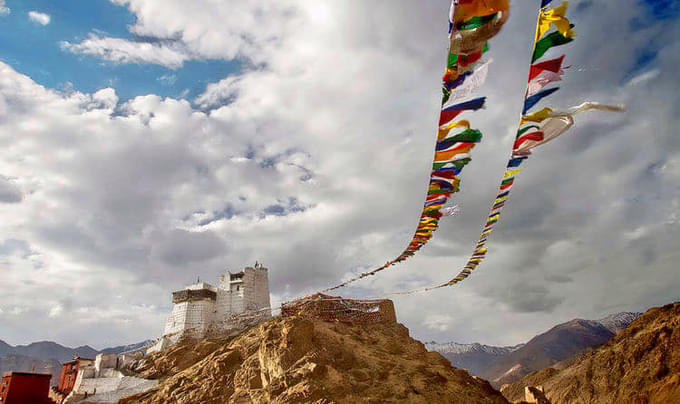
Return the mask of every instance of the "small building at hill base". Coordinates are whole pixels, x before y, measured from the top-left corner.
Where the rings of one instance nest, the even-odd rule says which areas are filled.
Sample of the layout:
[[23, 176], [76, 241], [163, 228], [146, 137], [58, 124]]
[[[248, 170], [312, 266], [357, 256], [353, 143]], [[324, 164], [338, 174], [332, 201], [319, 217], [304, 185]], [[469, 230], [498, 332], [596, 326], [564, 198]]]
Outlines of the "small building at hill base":
[[7, 404], [55, 404], [49, 397], [51, 374], [36, 373], [30, 372], [6, 372], [3, 376], [0, 382], [0, 404]]
[[158, 380], [149, 380], [125, 375], [121, 370], [134, 359], [139, 359], [143, 354], [143, 350], [133, 352], [120, 354], [106, 353], [99, 353], [94, 360], [76, 357], [72, 360], [63, 364], [58, 386], [51, 391], [50, 397], [59, 404], [75, 404], [84, 402], [109, 403], [115, 403], [122, 397], [143, 392], [152, 388], [158, 384]]
[[96, 360], [75, 356], [73, 360], [63, 363], [58, 384], [54, 390], [64, 396], [67, 396], [73, 389], [80, 369], [93, 368]]

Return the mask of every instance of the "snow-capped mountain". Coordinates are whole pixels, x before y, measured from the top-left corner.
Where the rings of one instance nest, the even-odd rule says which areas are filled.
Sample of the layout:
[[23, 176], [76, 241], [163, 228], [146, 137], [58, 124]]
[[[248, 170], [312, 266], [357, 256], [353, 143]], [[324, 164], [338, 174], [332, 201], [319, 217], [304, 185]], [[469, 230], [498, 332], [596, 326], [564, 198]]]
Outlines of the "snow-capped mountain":
[[634, 320], [639, 317], [643, 313], [635, 312], [622, 312], [618, 313], [611, 314], [596, 321], [611, 331], [615, 334], [624, 329]]
[[152, 345], [155, 341], [150, 339], [137, 343], [131, 344], [113, 347], [103, 349], [101, 352], [104, 353], [114, 353], [118, 354], [126, 352], [134, 351], [139, 349], [145, 347]]
[[622, 312], [609, 315], [598, 320], [590, 320], [576, 319], [560, 324], [547, 331], [533, 338], [527, 343], [514, 346], [505, 346], [501, 347], [485, 345], [477, 343], [467, 344], [462, 344], [454, 342], [442, 343], [430, 342], [424, 344], [429, 351], [437, 351], [449, 360], [453, 366], [465, 369], [475, 375], [482, 376], [493, 382], [500, 383], [500, 379], [505, 377], [507, 382], [511, 382], [534, 370], [540, 369], [573, 356], [585, 350], [603, 343], [625, 328], [642, 313]]
[[462, 344], [454, 342], [442, 343], [437, 343], [433, 341], [425, 343], [426, 349], [443, 353], [461, 354], [473, 352], [483, 352], [492, 355], [496, 355], [498, 356], [507, 354], [523, 346], [525, 344], [520, 344], [513, 346], [507, 346], [501, 347], [479, 344], [480, 343]]

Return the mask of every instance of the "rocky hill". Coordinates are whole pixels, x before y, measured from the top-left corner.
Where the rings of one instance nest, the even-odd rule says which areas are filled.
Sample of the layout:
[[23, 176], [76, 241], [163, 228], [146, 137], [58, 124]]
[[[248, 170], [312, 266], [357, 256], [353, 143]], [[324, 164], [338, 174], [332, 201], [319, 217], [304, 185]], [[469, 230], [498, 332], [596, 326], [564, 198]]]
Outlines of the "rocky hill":
[[553, 404], [570, 403], [591, 403], [595, 404], [616, 403], [680, 403], [680, 302], [664, 306], [650, 309], [607, 343], [578, 357], [552, 367], [529, 374], [518, 382], [503, 388], [503, 392], [510, 401], [523, 400], [525, 386], [543, 386], [546, 396]]
[[131, 371], [143, 377], [160, 378], [161, 382], [157, 387], [147, 392], [121, 400], [122, 404], [140, 403], [157, 404], [172, 402], [197, 403], [284, 403], [294, 402], [317, 403], [371, 403], [394, 402], [428, 403], [441, 402], [487, 403], [507, 403], [505, 399], [485, 381], [472, 377], [465, 371], [453, 368], [439, 353], [427, 351], [423, 344], [409, 337], [408, 329], [397, 323], [363, 325], [298, 318], [283, 318], [277, 317], [259, 325], [232, 339], [192, 341], [183, 341], [168, 349], [133, 364]]

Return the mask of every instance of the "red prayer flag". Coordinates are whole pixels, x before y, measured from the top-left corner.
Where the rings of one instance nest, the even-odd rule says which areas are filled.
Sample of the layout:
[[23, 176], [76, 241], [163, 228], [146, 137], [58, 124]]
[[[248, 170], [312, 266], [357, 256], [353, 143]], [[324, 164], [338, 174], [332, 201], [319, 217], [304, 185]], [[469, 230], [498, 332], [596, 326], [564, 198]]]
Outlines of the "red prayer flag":
[[560, 56], [560, 57], [532, 65], [531, 64], [529, 75], [529, 80], [531, 80], [540, 74], [542, 71], [547, 70], [556, 73], [560, 71], [563, 60], [565, 55]]
[[511, 181], [506, 184], [500, 186], [500, 190], [504, 190], [512, 186], [514, 182], [514, 178], [513, 181]]
[[523, 143], [528, 140], [541, 141], [544, 139], [544, 135], [542, 131], [537, 131], [529, 133], [528, 133], [518, 138], [515, 142], [513, 149], [517, 149]]
[[464, 110], [442, 110], [440, 115], [439, 126], [440, 126], [452, 120]]

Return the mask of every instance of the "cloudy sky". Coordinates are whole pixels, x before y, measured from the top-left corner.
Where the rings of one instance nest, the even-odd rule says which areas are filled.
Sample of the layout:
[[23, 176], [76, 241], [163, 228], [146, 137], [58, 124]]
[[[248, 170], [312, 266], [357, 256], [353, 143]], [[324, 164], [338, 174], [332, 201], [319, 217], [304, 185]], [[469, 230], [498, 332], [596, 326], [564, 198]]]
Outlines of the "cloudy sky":
[[[318, 290], [397, 256], [407, 244], [416, 225], [427, 185], [440, 99], [440, 80], [446, 56], [448, 1], [245, 1], [232, 4], [203, 0], [0, 1], [0, 339], [16, 344], [48, 339], [72, 346], [86, 343], [100, 348], [159, 336], [170, 306], [170, 293], [197, 278], [213, 282], [227, 269], [235, 271], [258, 260], [269, 267], [273, 302]], [[595, 318], [621, 310], [642, 310], [680, 297], [678, 266], [680, 191], [680, 89], [676, 73], [680, 60], [680, 11], [677, 2], [645, 0], [574, 0], [568, 14], [576, 25], [577, 39], [547, 56], [566, 53], [567, 73], [559, 91], [545, 104], [564, 108], [587, 100], [628, 104], [624, 114], [590, 112], [579, 115], [571, 132], [538, 150], [517, 179], [503, 217], [490, 238], [488, 258], [468, 280], [454, 287], [395, 299], [398, 318], [421, 340], [515, 344], [571, 317]], [[444, 220], [434, 239], [412, 259], [341, 291], [344, 296], [364, 297], [447, 281], [460, 270], [475, 243], [502, 174], [520, 112], [538, 1], [514, 1], [509, 23], [491, 42], [489, 79], [478, 93], [487, 96], [487, 108], [467, 116], [485, 135], [462, 175], [461, 190], [454, 199], [463, 209], [457, 217]]]

